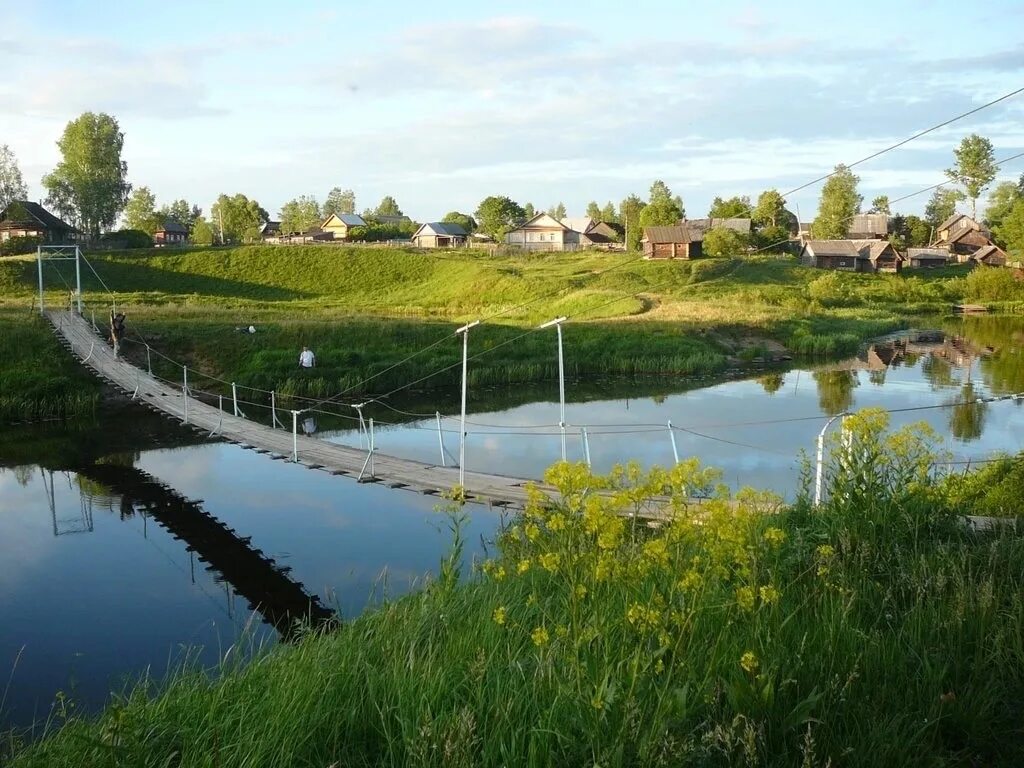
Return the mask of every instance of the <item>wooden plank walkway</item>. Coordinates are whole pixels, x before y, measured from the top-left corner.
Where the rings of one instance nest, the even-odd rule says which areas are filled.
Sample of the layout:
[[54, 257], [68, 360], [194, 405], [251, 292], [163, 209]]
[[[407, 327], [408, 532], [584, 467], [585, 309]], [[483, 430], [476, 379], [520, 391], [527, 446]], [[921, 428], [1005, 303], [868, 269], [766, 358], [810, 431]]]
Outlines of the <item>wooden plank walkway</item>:
[[[57, 335], [74, 355], [100, 377], [128, 394], [136, 393], [136, 400], [177, 420], [185, 421], [185, 402], [181, 388], [169, 386], [123, 359], [116, 359], [108, 343], [96, 333], [90, 322], [71, 311], [47, 311], [47, 315]], [[244, 447], [268, 453], [272, 458], [291, 460], [293, 453], [293, 433], [238, 417], [191, 397], [187, 405], [188, 425], [195, 430], [214, 434]], [[378, 452], [373, 457], [374, 476], [363, 480], [432, 495], [443, 494], [459, 484], [458, 468], [446, 467], [385, 455]], [[297, 438], [299, 463], [311, 469], [358, 478], [368, 452], [299, 434]], [[553, 496], [558, 496], [552, 488], [528, 479], [470, 471], [465, 472], [465, 488], [468, 500], [520, 508], [525, 504], [527, 483], [535, 483]]]

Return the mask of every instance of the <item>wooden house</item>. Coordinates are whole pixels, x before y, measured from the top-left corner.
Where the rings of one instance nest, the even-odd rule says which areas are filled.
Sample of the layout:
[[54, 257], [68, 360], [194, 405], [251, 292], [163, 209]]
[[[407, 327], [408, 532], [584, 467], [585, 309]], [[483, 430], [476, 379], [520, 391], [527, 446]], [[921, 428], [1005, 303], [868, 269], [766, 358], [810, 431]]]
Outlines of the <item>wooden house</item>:
[[942, 222], [936, 230], [934, 245], [945, 245], [955, 241], [957, 237], [968, 231], [975, 231], [979, 232], [983, 231], [983, 227], [976, 221], [972, 218], [964, 214], [959, 213], [955, 213]]
[[915, 269], [924, 268], [932, 268], [944, 266], [949, 262], [949, 253], [945, 249], [939, 248], [909, 248], [906, 253], [906, 267]]
[[900, 272], [903, 265], [903, 259], [896, 251], [892, 244], [884, 240], [859, 240], [846, 239], [842, 240], [809, 240], [804, 243], [799, 256], [801, 263], [811, 267], [856, 272]]
[[856, 214], [852, 219], [847, 234], [848, 238], [853, 240], [864, 239], [886, 239], [889, 233], [889, 225], [890, 217], [886, 214], [878, 213]]
[[154, 244], [158, 247], [169, 245], [183, 245], [187, 243], [189, 231], [179, 222], [169, 218], [164, 221], [162, 226], [153, 233]]
[[641, 241], [645, 257], [651, 259], [688, 259], [699, 258], [702, 254], [702, 235], [692, 234], [687, 225], [645, 227]]
[[447, 248], [465, 246], [468, 235], [466, 231], [460, 224], [444, 222], [431, 222], [422, 224], [412, 236], [412, 242], [416, 247], [425, 248]]
[[1007, 262], [1007, 255], [1004, 251], [994, 244], [991, 243], [980, 248], [968, 257], [969, 263], [990, 266], [1006, 266]]
[[703, 240], [704, 235], [712, 229], [717, 228], [723, 228], [733, 230], [745, 236], [751, 235], [752, 222], [750, 218], [735, 217], [731, 218], [716, 218], [684, 219], [680, 223], [686, 226], [691, 236]]
[[581, 244], [580, 233], [546, 213], [538, 213], [526, 222], [507, 233], [505, 237], [505, 244], [529, 250], [556, 251], [568, 251], [577, 250]]
[[356, 214], [340, 214], [336, 213], [331, 215], [320, 225], [320, 232], [328, 236], [321, 239], [347, 240], [350, 228], [357, 227], [366, 226], [366, 221], [360, 216]]
[[43, 243], [56, 244], [65, 243], [75, 240], [80, 233], [77, 229], [59, 219], [37, 203], [29, 201], [11, 201], [0, 213], [0, 242], [19, 237], [30, 237], [39, 238]]
[[281, 234], [281, 222], [271, 220], [262, 224], [260, 228], [260, 236], [263, 241], [269, 243], [275, 243], [280, 242]]

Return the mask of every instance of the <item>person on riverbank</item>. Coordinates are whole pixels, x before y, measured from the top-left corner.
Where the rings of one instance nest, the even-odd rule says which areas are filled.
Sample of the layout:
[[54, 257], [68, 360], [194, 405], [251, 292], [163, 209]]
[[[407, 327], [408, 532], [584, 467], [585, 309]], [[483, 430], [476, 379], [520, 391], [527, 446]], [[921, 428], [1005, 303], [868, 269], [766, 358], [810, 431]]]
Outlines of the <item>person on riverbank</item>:
[[315, 367], [316, 361], [314, 353], [307, 347], [303, 346], [302, 351], [299, 356], [299, 367], [306, 369]]
[[119, 357], [120, 348], [120, 344], [124, 337], [126, 316], [123, 312], [115, 314], [113, 309], [111, 309], [110, 320], [110, 335], [115, 358]]

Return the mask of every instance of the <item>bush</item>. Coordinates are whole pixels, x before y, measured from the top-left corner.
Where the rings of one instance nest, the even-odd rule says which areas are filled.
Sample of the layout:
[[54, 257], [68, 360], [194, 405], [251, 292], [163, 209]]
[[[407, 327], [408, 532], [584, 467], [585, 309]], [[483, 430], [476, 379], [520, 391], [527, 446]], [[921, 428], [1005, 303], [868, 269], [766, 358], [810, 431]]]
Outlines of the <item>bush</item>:
[[1024, 283], [1016, 278], [1012, 270], [1003, 268], [981, 266], [974, 269], [965, 277], [956, 281], [956, 287], [965, 299], [996, 301], [1019, 300], [1024, 299]]
[[104, 246], [114, 249], [128, 249], [151, 248], [153, 245], [153, 238], [147, 233], [141, 230], [126, 229], [107, 233], [101, 236], [100, 241]]
[[807, 287], [807, 294], [810, 299], [818, 302], [824, 306], [839, 306], [846, 303], [849, 292], [844, 285], [844, 281], [838, 272], [828, 271], [811, 281]]
[[38, 247], [44, 243], [40, 237], [26, 236], [14, 237], [0, 243], [0, 256], [35, 253]]
[[748, 241], [742, 234], [726, 227], [715, 227], [706, 233], [703, 242], [703, 254], [712, 257], [721, 257], [738, 255], [747, 248]]

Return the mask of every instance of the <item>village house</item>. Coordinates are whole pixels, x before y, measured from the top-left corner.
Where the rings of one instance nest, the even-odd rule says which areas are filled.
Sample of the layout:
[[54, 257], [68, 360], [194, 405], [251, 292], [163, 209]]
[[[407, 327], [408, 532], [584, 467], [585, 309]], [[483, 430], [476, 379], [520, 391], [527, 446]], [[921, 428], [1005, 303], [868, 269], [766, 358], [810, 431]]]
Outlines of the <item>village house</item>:
[[422, 248], [447, 248], [465, 246], [468, 235], [466, 231], [460, 224], [444, 222], [431, 222], [422, 224], [411, 237], [414, 246]]
[[267, 221], [260, 226], [260, 234], [261, 238], [264, 242], [271, 243], [279, 242], [281, 234], [281, 221]]
[[506, 244], [529, 250], [562, 251], [570, 251], [577, 250], [581, 244], [581, 233], [542, 211], [521, 225], [509, 231], [505, 237]]
[[702, 240], [709, 230], [716, 228], [723, 228], [732, 230], [748, 237], [751, 232], [752, 222], [751, 218], [720, 218], [716, 217], [687, 220], [683, 219], [680, 223], [686, 226], [691, 235]]
[[343, 214], [333, 213], [320, 225], [320, 232], [328, 236], [320, 239], [331, 240], [347, 240], [350, 228], [366, 226], [366, 221], [360, 216], [356, 214]]
[[625, 230], [623, 225], [611, 222], [602, 222], [597, 222], [585, 233], [588, 240], [595, 245], [610, 245], [623, 242], [624, 238]]
[[900, 272], [904, 261], [891, 244], [883, 240], [862, 239], [858, 240], [846, 239], [844, 240], [807, 240], [801, 249], [799, 259], [804, 265], [822, 269], [829, 269], [856, 272]]
[[1007, 254], [995, 244], [990, 244], [982, 247], [969, 256], [965, 257], [964, 261], [968, 263], [985, 265], [986, 266], [1006, 266], [1007, 262]]
[[856, 214], [852, 219], [846, 236], [852, 240], [877, 239], [886, 239], [889, 233], [889, 223], [890, 217], [886, 214], [878, 213]]
[[65, 243], [76, 239], [79, 234], [77, 229], [59, 219], [37, 203], [29, 201], [11, 201], [0, 213], [0, 242], [19, 237], [28, 237], [39, 238], [43, 243], [56, 244]]
[[169, 218], [164, 221], [162, 226], [155, 231], [153, 237], [155, 246], [159, 247], [169, 245], [185, 245], [188, 239], [188, 231], [182, 224], [175, 220]]
[[688, 259], [699, 258], [702, 254], [702, 235], [692, 234], [685, 223], [673, 226], [658, 226], [645, 228], [641, 240], [645, 258], [654, 259]]
[[906, 253], [906, 262], [905, 266], [908, 268], [932, 268], [944, 266], [949, 262], [949, 254], [946, 250], [938, 248], [909, 248]]

